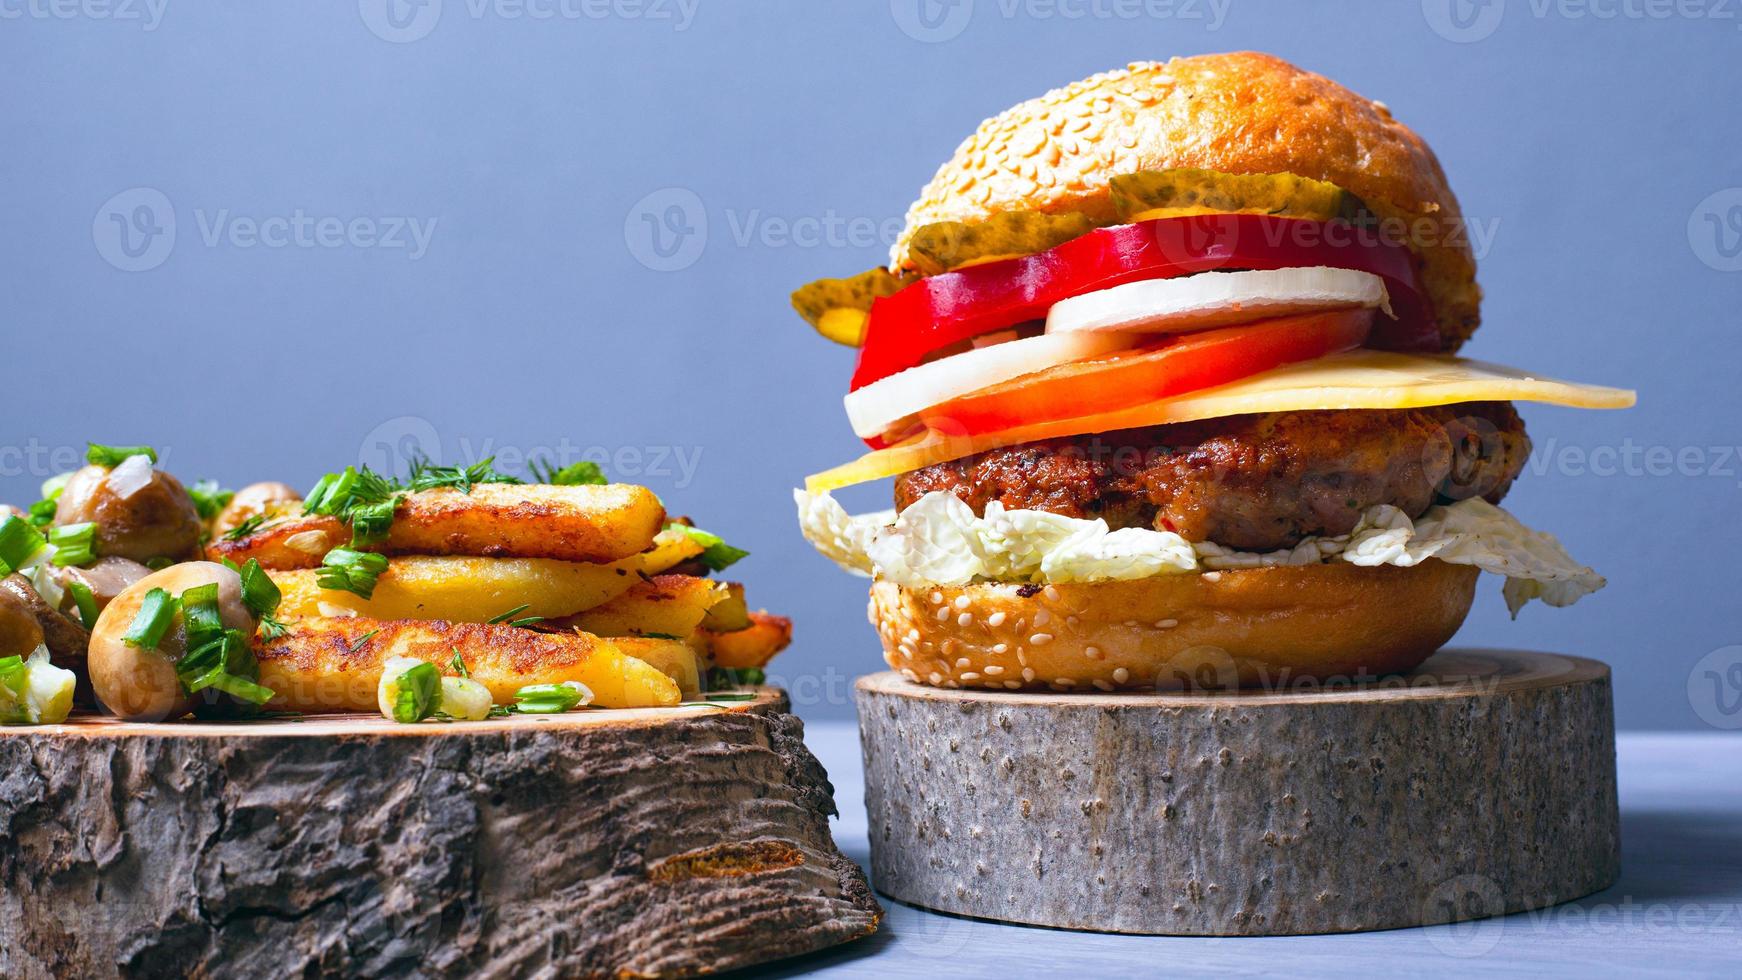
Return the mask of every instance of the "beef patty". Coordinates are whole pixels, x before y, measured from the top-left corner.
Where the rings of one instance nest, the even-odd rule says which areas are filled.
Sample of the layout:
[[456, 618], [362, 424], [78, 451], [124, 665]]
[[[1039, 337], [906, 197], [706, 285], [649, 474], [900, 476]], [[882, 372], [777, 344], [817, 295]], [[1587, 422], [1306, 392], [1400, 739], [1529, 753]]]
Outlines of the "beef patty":
[[1238, 416], [1017, 445], [923, 468], [897, 478], [896, 506], [903, 509], [931, 491], [951, 491], [980, 513], [994, 499], [1010, 509], [1035, 509], [1078, 518], [1104, 518], [1113, 528], [1144, 527], [1175, 531], [1187, 539], [1258, 551], [1290, 547], [1305, 537], [1349, 533], [1364, 509], [1391, 503], [1414, 518], [1434, 503], [1480, 496], [1497, 503], [1523, 467], [1530, 447], [1522, 422], [1509, 402], [1483, 402], [1416, 409], [1307, 411]]

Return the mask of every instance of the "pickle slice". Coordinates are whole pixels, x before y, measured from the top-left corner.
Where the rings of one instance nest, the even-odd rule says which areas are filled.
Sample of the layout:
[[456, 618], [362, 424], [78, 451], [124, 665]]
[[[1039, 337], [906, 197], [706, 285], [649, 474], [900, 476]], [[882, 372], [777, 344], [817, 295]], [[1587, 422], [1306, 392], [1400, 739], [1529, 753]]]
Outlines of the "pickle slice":
[[1182, 213], [1256, 213], [1325, 221], [1340, 219], [1359, 223], [1367, 216], [1364, 204], [1354, 195], [1333, 184], [1289, 174], [1231, 174], [1192, 168], [1178, 168], [1121, 175], [1110, 180], [1111, 197], [1118, 215], [1127, 222], [1154, 211]]
[[850, 346], [858, 346], [863, 337], [865, 318], [874, 300], [898, 291], [912, 281], [912, 276], [899, 277], [879, 266], [846, 279], [826, 278], [808, 283], [791, 294], [791, 301], [795, 310], [825, 337]]
[[1080, 236], [1095, 228], [1098, 224], [1085, 214], [1074, 212], [1054, 214], [1030, 211], [1015, 211], [996, 214], [974, 224], [952, 221], [937, 222], [917, 228], [909, 244], [911, 261], [922, 275], [935, 275], [968, 265], [1041, 252]]

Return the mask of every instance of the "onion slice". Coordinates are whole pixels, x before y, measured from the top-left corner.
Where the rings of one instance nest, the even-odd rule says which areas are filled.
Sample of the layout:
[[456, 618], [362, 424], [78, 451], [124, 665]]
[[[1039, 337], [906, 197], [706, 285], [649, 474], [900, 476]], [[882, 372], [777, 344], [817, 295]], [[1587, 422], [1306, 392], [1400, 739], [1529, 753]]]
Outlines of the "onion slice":
[[153, 468], [151, 458], [142, 454], [136, 454], [128, 457], [112, 469], [105, 479], [109, 490], [122, 500], [127, 500], [150, 483], [153, 477]]
[[910, 368], [851, 392], [843, 400], [853, 431], [864, 440], [882, 435], [897, 423], [927, 408], [989, 386], [1056, 365], [1135, 346], [1136, 338], [1112, 332], [1079, 332], [1025, 338], [978, 348]]
[[1367, 272], [1327, 267], [1301, 267], [1272, 270], [1200, 273], [1183, 277], [1132, 282], [1065, 299], [1050, 307], [1045, 331], [1050, 334], [1109, 331], [1155, 333], [1185, 333], [1334, 308], [1389, 306], [1383, 279]]

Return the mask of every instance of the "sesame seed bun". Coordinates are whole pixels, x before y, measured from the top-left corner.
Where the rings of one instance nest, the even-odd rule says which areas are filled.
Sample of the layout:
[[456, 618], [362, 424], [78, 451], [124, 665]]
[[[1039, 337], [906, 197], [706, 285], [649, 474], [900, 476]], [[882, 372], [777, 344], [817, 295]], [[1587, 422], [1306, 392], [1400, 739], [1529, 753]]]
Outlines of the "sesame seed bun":
[[1475, 281], [1475, 262], [1456, 199], [1434, 154], [1420, 137], [1392, 117], [1388, 107], [1270, 55], [1242, 52], [1134, 64], [1123, 70], [1102, 73], [1018, 105], [982, 123], [937, 172], [907, 213], [906, 229], [892, 247], [892, 269], [912, 269], [908, 246], [917, 228], [938, 221], [976, 222], [1007, 211], [1083, 212], [1104, 223], [1116, 219], [1108, 190], [1110, 178], [1140, 171], [1187, 167], [1234, 173], [1288, 173], [1333, 183], [1359, 196], [1387, 227], [1406, 237], [1421, 263], [1423, 285], [1435, 312], [1444, 351], [1455, 351], [1479, 325], [1480, 290]]
[[1478, 569], [1430, 559], [1412, 567], [1362, 567], [1346, 563], [1165, 575], [1132, 581], [1029, 586], [995, 583], [913, 590], [880, 580], [872, 586], [870, 613], [890, 665], [914, 682], [944, 687], [1045, 690], [1267, 687], [1374, 677], [1413, 669], [1453, 636], [1471, 607]]

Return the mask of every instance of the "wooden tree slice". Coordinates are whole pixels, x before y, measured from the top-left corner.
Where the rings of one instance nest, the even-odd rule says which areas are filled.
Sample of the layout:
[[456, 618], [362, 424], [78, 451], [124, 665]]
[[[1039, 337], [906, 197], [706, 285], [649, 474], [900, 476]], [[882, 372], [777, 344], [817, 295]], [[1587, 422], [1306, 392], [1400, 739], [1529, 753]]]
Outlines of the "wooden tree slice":
[[292, 722], [127, 724], [104, 718], [45, 728], [0, 730], [0, 976], [472, 976], [687, 975], [734, 968], [818, 949], [872, 933], [882, 915], [862, 874], [831, 840], [832, 789], [783, 693], [766, 687], [754, 700], [715, 707], [583, 712], [450, 724], [397, 725], [379, 717], [320, 718]]
[[1579, 658], [1497, 651], [1445, 651], [1411, 674], [1357, 686], [1278, 692], [1099, 694], [1000, 693], [923, 687], [884, 672], [857, 682], [875, 887], [900, 901], [943, 911], [1013, 922], [1114, 932], [1193, 935], [1273, 935], [1382, 929], [1471, 918], [1561, 903], [1608, 886], [1618, 874], [1618, 827], [1610, 674], [1605, 664]]

